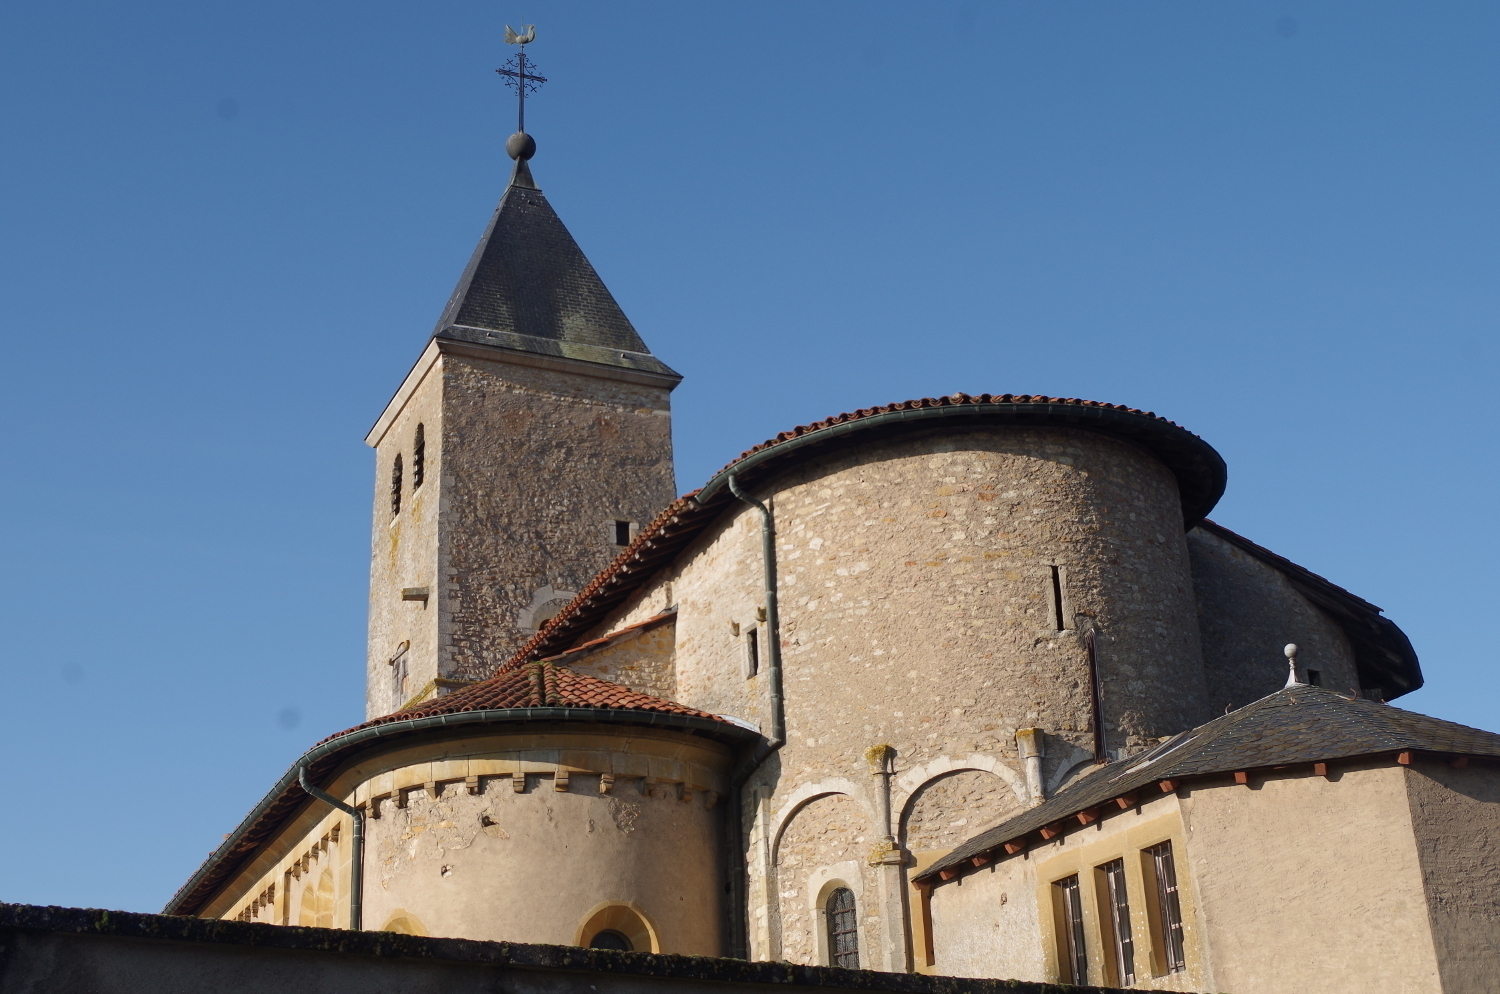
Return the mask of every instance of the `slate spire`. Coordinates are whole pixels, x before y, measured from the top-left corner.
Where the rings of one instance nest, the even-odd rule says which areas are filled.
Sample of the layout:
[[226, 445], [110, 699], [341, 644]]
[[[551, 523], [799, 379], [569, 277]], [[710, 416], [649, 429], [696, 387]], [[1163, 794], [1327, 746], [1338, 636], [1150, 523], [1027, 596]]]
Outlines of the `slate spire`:
[[528, 164], [537, 147], [532, 137], [518, 130], [506, 143], [507, 153], [516, 161], [511, 180], [435, 329], [433, 337], [470, 342], [673, 376], [678, 375], [651, 353], [534, 181]]

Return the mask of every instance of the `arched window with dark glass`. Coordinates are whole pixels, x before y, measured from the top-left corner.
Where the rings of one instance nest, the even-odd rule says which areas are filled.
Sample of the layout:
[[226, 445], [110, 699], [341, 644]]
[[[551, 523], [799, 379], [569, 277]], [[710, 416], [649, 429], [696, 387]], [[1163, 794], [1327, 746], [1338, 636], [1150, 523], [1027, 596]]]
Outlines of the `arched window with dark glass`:
[[414, 439], [412, 469], [412, 487], [414, 491], [422, 486], [425, 475], [425, 432], [424, 425], [420, 423], [416, 427]]
[[829, 894], [825, 908], [828, 937], [830, 965], [853, 969], [859, 969], [857, 913], [855, 898], [850, 889], [841, 887]]
[[391, 476], [390, 492], [391, 512], [393, 516], [398, 515], [401, 509], [403, 477], [403, 465], [401, 456], [399, 452], [394, 459]]
[[590, 948], [623, 951], [633, 951], [634, 947], [627, 936], [617, 930], [607, 929], [595, 934], [590, 943]]

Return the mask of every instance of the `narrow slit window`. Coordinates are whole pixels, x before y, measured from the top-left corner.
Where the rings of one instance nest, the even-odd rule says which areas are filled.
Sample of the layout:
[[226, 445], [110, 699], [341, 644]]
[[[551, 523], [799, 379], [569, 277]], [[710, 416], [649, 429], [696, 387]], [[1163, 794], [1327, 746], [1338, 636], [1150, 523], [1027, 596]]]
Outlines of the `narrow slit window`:
[[1064, 614], [1063, 585], [1063, 577], [1061, 567], [1055, 564], [1050, 567], [1050, 589], [1053, 623], [1055, 631], [1066, 631], [1066, 622]]
[[628, 546], [631, 541], [631, 525], [630, 521], [616, 520], [613, 523], [614, 537], [614, 544], [618, 546]]
[[758, 628], [752, 623], [745, 631], [745, 667], [747, 679], [757, 675], [759, 667], [759, 643]]
[[393, 516], [398, 515], [401, 509], [403, 478], [403, 464], [401, 456], [398, 452], [394, 460], [392, 469], [390, 489], [391, 512]]
[[1146, 850], [1155, 881], [1159, 923], [1157, 939], [1160, 943], [1163, 965], [1168, 973], [1179, 973], [1186, 969], [1182, 915], [1171, 842], [1164, 842]]
[[1135, 983], [1134, 950], [1124, 859], [1117, 859], [1098, 867], [1106, 913], [1104, 917], [1108, 932], [1106, 944], [1112, 952], [1114, 975], [1110, 982], [1119, 986], [1129, 986]]
[[825, 907], [830, 965], [857, 970], [860, 966], [859, 959], [857, 913], [854, 895], [850, 889], [841, 887], [831, 893]]
[[1088, 972], [1082, 901], [1078, 876], [1075, 874], [1054, 882], [1054, 895], [1056, 906], [1058, 933], [1059, 974], [1063, 982], [1078, 985], [1086, 984]]
[[422, 486], [425, 475], [425, 429], [423, 424], [419, 423], [416, 428], [414, 438], [412, 468], [412, 487], [414, 491]]

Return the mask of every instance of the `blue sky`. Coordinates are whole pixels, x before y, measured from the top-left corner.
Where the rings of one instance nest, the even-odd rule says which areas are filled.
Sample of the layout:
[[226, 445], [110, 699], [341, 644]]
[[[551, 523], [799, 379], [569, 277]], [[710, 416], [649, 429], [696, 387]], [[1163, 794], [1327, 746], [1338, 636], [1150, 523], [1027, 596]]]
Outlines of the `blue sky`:
[[0, 8], [0, 313], [7, 478], [0, 521], [0, 594], [10, 706], [0, 732], [17, 813], [0, 824], [0, 900], [156, 910], [307, 745], [360, 719], [372, 460], [361, 439], [423, 344], [503, 186], [514, 107], [496, 77], [505, 22], [539, 24], [533, 55], [550, 81], [529, 108], [537, 178], [649, 345], [687, 378], [674, 397], [680, 487], [691, 488], [748, 445], [840, 410], [959, 390], [1080, 396], [1154, 410], [1204, 436], [1227, 458], [1231, 486], [1212, 517], [1382, 606], [1413, 638], [1430, 683], [1402, 706], [1497, 729], [1493, 636], [1497, 260], [1500, 248], [1500, 6], [1465, 2], [649, 3], [446, 4], [14, 0]]

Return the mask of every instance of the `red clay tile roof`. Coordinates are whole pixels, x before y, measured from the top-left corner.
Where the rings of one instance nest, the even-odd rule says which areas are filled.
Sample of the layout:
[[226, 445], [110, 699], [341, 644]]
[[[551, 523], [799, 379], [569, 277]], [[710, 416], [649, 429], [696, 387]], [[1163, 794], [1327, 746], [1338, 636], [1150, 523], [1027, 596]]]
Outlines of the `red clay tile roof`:
[[394, 713], [373, 719], [330, 738], [357, 730], [395, 722], [474, 711], [519, 708], [569, 708], [638, 711], [689, 716], [722, 722], [723, 718], [663, 699], [633, 691], [623, 686], [596, 677], [578, 674], [567, 667], [547, 662], [538, 662], [503, 671], [487, 679], [452, 693]]
[[923, 398], [839, 414], [808, 425], [802, 425], [781, 433], [743, 452], [725, 468], [761, 451], [790, 440], [831, 427], [894, 412], [932, 408], [998, 404], [1013, 405], [1048, 405], [1073, 406], [1120, 412], [1152, 419], [1175, 428], [1181, 428], [1176, 423], [1150, 412], [1146, 412], [1120, 405], [1074, 398], [1063, 398], [1034, 395], [991, 394], [971, 395], [957, 393], [939, 398]]

